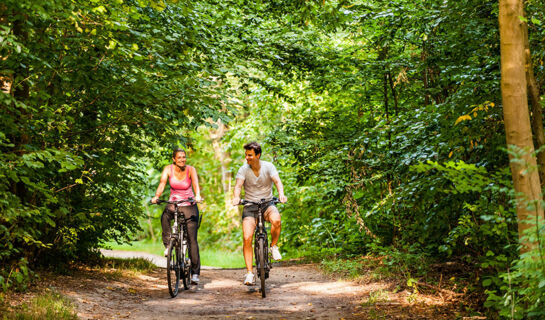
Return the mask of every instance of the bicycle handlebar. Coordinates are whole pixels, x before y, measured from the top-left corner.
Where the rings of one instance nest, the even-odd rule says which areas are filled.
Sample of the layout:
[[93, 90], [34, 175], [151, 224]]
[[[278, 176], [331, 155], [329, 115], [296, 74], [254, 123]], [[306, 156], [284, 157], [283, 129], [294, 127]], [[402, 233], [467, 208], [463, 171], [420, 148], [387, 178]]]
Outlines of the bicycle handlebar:
[[270, 200], [268, 200], [262, 199], [261, 201], [257, 202], [255, 202], [243, 199], [239, 202], [239, 205], [244, 205], [249, 204], [258, 205], [271, 202], [274, 204], [280, 203], [280, 201], [278, 198], [274, 197]]
[[[165, 200], [157, 199], [157, 201], [155, 204], [165, 203], [170, 204], [177, 204], [189, 202], [192, 203], [196, 203], [195, 199], [191, 197], [190, 198], [174, 201]], [[151, 203], [151, 200], [150, 201]]]

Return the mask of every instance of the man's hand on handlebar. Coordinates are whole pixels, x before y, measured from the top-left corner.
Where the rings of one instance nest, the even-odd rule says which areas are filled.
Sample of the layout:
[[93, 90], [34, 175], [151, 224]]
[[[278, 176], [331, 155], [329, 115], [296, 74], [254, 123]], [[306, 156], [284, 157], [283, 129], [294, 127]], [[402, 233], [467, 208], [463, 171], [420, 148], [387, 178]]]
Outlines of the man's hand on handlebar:
[[240, 201], [240, 197], [234, 197], [232, 200], [232, 205], [235, 206], [239, 205], [241, 200]]
[[286, 203], [287, 201], [287, 197], [284, 195], [279, 195], [279, 201], [282, 203]]

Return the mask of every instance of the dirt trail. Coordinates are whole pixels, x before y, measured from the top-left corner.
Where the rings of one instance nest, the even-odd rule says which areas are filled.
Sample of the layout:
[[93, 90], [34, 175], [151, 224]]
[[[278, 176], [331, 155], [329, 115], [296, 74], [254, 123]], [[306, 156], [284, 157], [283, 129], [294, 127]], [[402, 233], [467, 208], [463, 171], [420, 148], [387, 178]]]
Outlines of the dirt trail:
[[395, 283], [378, 281], [365, 283], [358, 283], [332, 279], [323, 274], [313, 265], [287, 265], [275, 264], [267, 283], [268, 287], [266, 299], [262, 299], [258, 287], [249, 287], [242, 284], [244, 269], [206, 269], [201, 271], [201, 283], [188, 290], [182, 290], [176, 298], [170, 298], [167, 287], [165, 269], [159, 267], [149, 274], [132, 276], [119, 272], [101, 272], [83, 269], [70, 276], [57, 276], [46, 280], [43, 284], [71, 298], [77, 306], [80, 319], [160, 319], [167, 318], [176, 319], [186, 317], [204, 319], [379, 319], [454, 319], [458, 314], [453, 313], [453, 304], [435, 295], [428, 296], [420, 294], [414, 298], [407, 290], [398, 291]]

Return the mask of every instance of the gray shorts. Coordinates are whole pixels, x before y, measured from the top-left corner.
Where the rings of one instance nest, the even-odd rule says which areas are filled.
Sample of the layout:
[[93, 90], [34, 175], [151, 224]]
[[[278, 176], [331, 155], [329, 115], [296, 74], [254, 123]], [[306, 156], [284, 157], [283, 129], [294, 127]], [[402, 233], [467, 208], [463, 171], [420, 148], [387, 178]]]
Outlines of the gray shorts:
[[[250, 217], [257, 218], [258, 212], [258, 206], [256, 205], [245, 205], [243, 209], [242, 220], [243, 220], [248, 217]], [[270, 206], [275, 206], [274, 204], [270, 203], [269, 203], [264, 207], [264, 211], [265, 213]]]

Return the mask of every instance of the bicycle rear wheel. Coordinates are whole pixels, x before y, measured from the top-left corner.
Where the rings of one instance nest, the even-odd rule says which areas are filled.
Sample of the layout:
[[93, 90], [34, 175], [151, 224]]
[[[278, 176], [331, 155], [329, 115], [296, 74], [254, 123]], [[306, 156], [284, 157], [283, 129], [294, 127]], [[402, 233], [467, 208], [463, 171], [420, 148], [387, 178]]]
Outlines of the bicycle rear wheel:
[[266, 267], [267, 261], [266, 263], [265, 253], [266, 247], [265, 242], [263, 238], [259, 238], [258, 240], [257, 247], [258, 247], [257, 252], [257, 261], [258, 275], [260, 279], [261, 284], [261, 288], [262, 298], [266, 298], [266, 288], [265, 284], [266, 274]]
[[189, 243], [187, 238], [186, 237], [185, 242], [186, 244], [182, 246], [181, 263], [181, 276], [183, 281], [183, 285], [185, 290], [188, 290], [191, 283], [191, 262], [189, 254]]
[[172, 239], [169, 245], [168, 253], [167, 258], [167, 277], [169, 292], [171, 297], [175, 297], [178, 293], [179, 289], [180, 273], [179, 261], [179, 250], [177, 246], [178, 242], [174, 239]]

